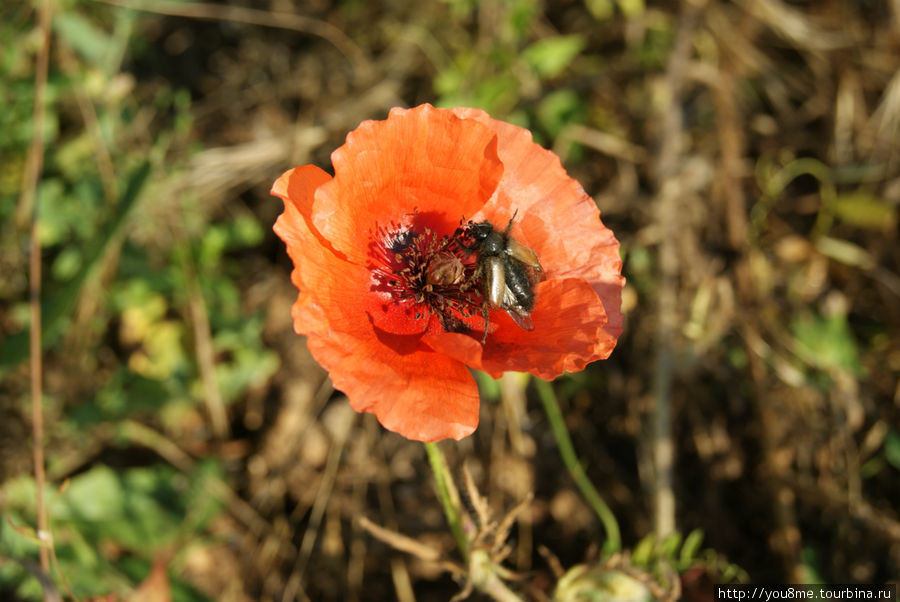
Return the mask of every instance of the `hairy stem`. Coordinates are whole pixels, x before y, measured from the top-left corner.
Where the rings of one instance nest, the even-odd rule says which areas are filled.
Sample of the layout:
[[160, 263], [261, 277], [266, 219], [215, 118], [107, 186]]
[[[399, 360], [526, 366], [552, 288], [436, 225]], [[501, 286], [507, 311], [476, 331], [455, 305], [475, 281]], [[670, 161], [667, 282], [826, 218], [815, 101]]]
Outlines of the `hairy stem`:
[[426, 442], [424, 444], [435, 479], [440, 500], [447, 520], [464, 560], [468, 561], [468, 543], [463, 531], [461, 519], [458, 507], [451, 494], [452, 478], [447, 467], [444, 457], [437, 444], [432, 442]]
[[602, 550], [609, 555], [621, 551], [621, 539], [618, 524], [612, 511], [599, 494], [587, 476], [577, 457], [560, 409], [556, 395], [550, 383], [535, 378], [536, 386], [560, 453], [565, 465], [580, 491], [597, 515], [604, 527], [607, 537]]

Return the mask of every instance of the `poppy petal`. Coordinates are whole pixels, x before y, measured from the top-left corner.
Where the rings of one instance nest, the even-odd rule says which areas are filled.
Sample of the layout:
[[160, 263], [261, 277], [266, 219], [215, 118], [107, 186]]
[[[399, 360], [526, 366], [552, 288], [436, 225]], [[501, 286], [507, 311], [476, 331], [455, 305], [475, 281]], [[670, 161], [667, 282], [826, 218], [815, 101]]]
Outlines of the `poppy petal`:
[[541, 282], [536, 289], [541, 301], [531, 314], [536, 329], [529, 331], [522, 330], [503, 311], [493, 311], [490, 320], [498, 326], [491, 334], [483, 348], [473, 338], [453, 333], [443, 333], [427, 336], [423, 340], [436, 351], [451, 356], [473, 368], [480, 369], [497, 378], [505, 371], [529, 372], [545, 380], [552, 380], [563, 373], [582, 370], [589, 362], [608, 356], [617, 340], [604, 330], [607, 320], [603, 305], [586, 281], [575, 279], [557, 280]]
[[[464, 365], [421, 344], [418, 336], [407, 336], [381, 332], [374, 326], [361, 306], [346, 301], [360, 296], [353, 284], [354, 269], [364, 272], [364, 268], [344, 262], [349, 279], [322, 279], [314, 294], [299, 296], [292, 312], [296, 332], [307, 335], [308, 347], [316, 361], [328, 371], [335, 387], [346, 394], [354, 410], [374, 413], [384, 427], [412, 440], [435, 441], [447, 438], [461, 439], [477, 428], [479, 405], [477, 387], [469, 371]], [[315, 276], [316, 270], [312, 262], [305, 262], [303, 271]], [[294, 284], [301, 288], [304, 278]]]
[[[460, 439], [472, 433], [478, 425], [479, 401], [477, 386], [469, 370], [462, 364], [421, 344], [405, 353], [398, 353], [392, 346], [341, 334], [329, 337], [310, 337], [309, 348], [316, 360], [330, 372], [334, 387], [346, 393], [355, 411], [373, 413], [385, 428], [412, 440], [436, 441], [448, 438]], [[401, 335], [384, 335], [395, 338]], [[351, 371], [345, 366], [354, 366]]]
[[285, 211], [276, 222], [274, 230], [286, 243], [295, 266], [291, 279], [300, 292], [292, 310], [296, 333], [307, 335], [309, 348], [314, 357], [329, 373], [336, 388], [347, 394], [355, 410], [373, 412], [385, 427], [411, 439], [430, 441], [468, 436], [478, 425], [478, 393], [474, 380], [466, 367], [453, 359], [436, 353], [413, 337], [407, 337], [379, 332], [373, 325], [363, 303], [351, 301], [365, 299], [369, 292], [369, 272], [365, 267], [351, 263], [335, 253], [307, 219], [311, 199], [318, 185], [331, 180], [326, 173], [310, 165], [285, 172], [273, 187], [273, 193], [285, 200]]
[[[270, 191], [272, 195], [280, 197], [285, 204], [285, 212], [279, 216], [273, 229], [286, 244], [290, 253], [292, 246], [299, 245], [303, 238], [311, 233], [311, 213], [313, 200], [315, 192], [319, 187], [332, 179], [330, 175], [314, 165], [305, 165], [287, 171], [275, 181]], [[325, 243], [320, 234], [315, 233], [316, 238]], [[298, 220], [306, 221], [306, 225], [302, 225]]]
[[[498, 154], [504, 165], [503, 177], [498, 187], [498, 195], [484, 211], [485, 217], [496, 224], [505, 223], [517, 210], [518, 216], [512, 234], [523, 243], [537, 251], [547, 278], [578, 278], [588, 282], [602, 301], [608, 318], [605, 330], [609, 337], [617, 338], [622, 331], [621, 292], [625, 281], [621, 274], [622, 261], [619, 255], [619, 244], [612, 231], [602, 224], [598, 208], [579, 183], [568, 175], [555, 154], [534, 143], [530, 131], [492, 118], [479, 109], [456, 108], [453, 113], [465, 118], [476, 120], [490, 127], [498, 135]], [[602, 355], [603, 343], [598, 348], [598, 359], [609, 355]]]
[[283, 199], [285, 209], [275, 222], [274, 230], [286, 243], [288, 253], [295, 265], [290, 278], [299, 291], [298, 299], [293, 309], [295, 330], [300, 334], [308, 334], [320, 330], [337, 329], [350, 332], [361, 331], [360, 320], [366, 323], [366, 316], [357, 306], [340, 301], [362, 297], [368, 293], [368, 271], [361, 266], [350, 263], [335, 253], [328, 243], [312, 226], [309, 217], [312, 201], [317, 186], [332, 180], [327, 173], [314, 166], [309, 165], [290, 170], [277, 180], [271, 191]]
[[386, 121], [366, 121], [347, 136], [346, 143], [331, 155], [336, 179], [317, 190], [313, 212], [315, 226], [335, 247], [352, 261], [365, 265], [371, 258], [371, 244], [375, 229], [404, 221], [412, 214], [418, 215], [418, 227], [449, 234], [457, 227], [461, 218], [477, 213], [493, 194], [503, 173], [503, 166], [497, 155], [497, 136], [490, 128], [474, 120], [459, 118], [450, 111], [424, 105], [411, 109], [393, 109]]

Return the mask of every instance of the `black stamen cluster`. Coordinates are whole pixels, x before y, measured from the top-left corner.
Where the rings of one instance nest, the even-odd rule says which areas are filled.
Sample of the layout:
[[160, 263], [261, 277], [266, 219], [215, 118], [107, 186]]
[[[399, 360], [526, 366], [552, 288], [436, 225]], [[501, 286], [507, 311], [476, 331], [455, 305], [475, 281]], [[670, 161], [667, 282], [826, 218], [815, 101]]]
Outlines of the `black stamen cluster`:
[[474, 286], [476, 262], [468, 257], [469, 253], [457, 242], [464, 234], [461, 227], [451, 235], [440, 235], [426, 227], [419, 231], [392, 223], [388, 228], [379, 227], [371, 247], [375, 261], [373, 267], [373, 289], [388, 293], [397, 303], [412, 300], [417, 304], [415, 319], [421, 319], [429, 313], [437, 315], [444, 330], [448, 332], [465, 332], [470, 329], [462, 319], [474, 315], [480, 311], [482, 304], [480, 288]]

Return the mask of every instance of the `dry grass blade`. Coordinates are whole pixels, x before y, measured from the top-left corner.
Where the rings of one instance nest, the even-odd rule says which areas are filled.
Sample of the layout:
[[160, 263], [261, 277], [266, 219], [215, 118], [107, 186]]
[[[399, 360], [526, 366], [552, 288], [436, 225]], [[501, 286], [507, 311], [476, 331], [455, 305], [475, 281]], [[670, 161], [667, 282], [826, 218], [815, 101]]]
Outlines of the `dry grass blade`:
[[221, 442], [229, 436], [228, 416], [217, 380], [212, 332], [205, 301], [197, 279], [197, 273], [190, 254], [186, 253], [183, 271], [187, 285], [188, 301], [188, 308], [193, 328], [196, 355], [204, 390], [203, 398], [208, 411], [213, 434]]
[[893, 76], [887, 86], [880, 102], [872, 116], [868, 128], [874, 138], [874, 153], [885, 155], [889, 150], [897, 148], [900, 134], [900, 69]]
[[581, 125], [574, 124], [565, 127], [558, 136], [554, 145], [554, 150], [564, 162], [566, 158], [566, 150], [571, 143], [575, 142], [594, 149], [604, 154], [634, 163], [643, 163], [646, 159], [646, 153], [645, 149], [622, 138], [596, 129]]
[[[44, 499], [45, 475], [43, 399], [41, 284], [42, 278], [40, 228], [37, 198], [37, 191], [43, 167], [45, 110], [47, 82], [48, 77], [52, 12], [52, 2], [44, 0], [39, 9], [40, 44], [36, 58], [33, 115], [33, 130], [18, 208], [19, 224], [24, 223], [26, 216], [30, 216], [29, 264], [29, 286], [30, 330], [29, 334], [34, 475], [36, 484], [36, 504], [38, 537], [47, 537], [48, 518]], [[46, 547], [41, 546], [39, 550], [41, 568], [46, 574], [50, 566], [50, 556]]]
[[338, 28], [326, 22], [292, 13], [273, 12], [235, 6], [204, 3], [154, 2], [150, 3], [126, 0], [95, 0], [104, 3], [129, 9], [197, 19], [227, 21], [290, 30], [317, 36], [327, 40], [345, 56], [352, 64], [357, 78], [361, 83], [369, 81], [373, 73], [371, 65], [366, 56], [354, 42]]
[[366, 517], [360, 517], [359, 522], [360, 526], [377, 539], [398, 550], [412, 555], [420, 559], [431, 562], [437, 562], [441, 556], [440, 552], [431, 547], [421, 543], [416, 540], [392, 530], [380, 526], [374, 523]]
[[474, 482], [467, 464], [463, 464], [463, 469], [464, 483], [467, 495], [472, 507], [475, 511], [478, 523], [478, 529], [480, 533], [491, 528], [490, 511], [488, 505], [487, 499], [481, 495]]
[[558, 580], [563, 577], [565, 571], [558, 557], [550, 549], [543, 545], [539, 545], [537, 548], [538, 553], [546, 560], [555, 578]]
[[505, 541], [510, 530], [518, 515], [530, 505], [534, 498], [533, 493], [529, 492], [528, 495], [506, 514], [497, 526], [495, 531], [493, 548], [494, 552], [498, 552], [505, 545]]
[[815, 25], [799, 11], [777, 0], [741, 0], [741, 4], [752, 14], [770, 27], [780, 35], [800, 48], [818, 51], [830, 50], [850, 44], [849, 39], [839, 33], [824, 31]]

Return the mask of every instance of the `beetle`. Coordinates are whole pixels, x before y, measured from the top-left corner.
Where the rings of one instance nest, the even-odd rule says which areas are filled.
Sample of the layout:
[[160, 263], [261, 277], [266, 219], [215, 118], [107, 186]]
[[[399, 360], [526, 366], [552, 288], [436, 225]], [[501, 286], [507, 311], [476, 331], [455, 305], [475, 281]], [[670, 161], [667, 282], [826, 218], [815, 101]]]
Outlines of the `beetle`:
[[469, 252], [478, 252], [477, 267], [473, 277], [481, 282], [485, 328], [482, 343], [486, 341], [488, 329], [488, 309], [504, 309], [519, 327], [527, 331], [534, 330], [534, 325], [530, 315], [535, 303], [535, 285], [544, 279], [544, 272], [535, 251], [513, 238], [510, 234], [515, 217], [515, 212], [504, 231], [499, 231], [488, 221], [477, 222], [469, 221], [463, 228], [464, 236], [474, 241], [469, 245], [457, 243]]

